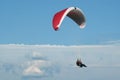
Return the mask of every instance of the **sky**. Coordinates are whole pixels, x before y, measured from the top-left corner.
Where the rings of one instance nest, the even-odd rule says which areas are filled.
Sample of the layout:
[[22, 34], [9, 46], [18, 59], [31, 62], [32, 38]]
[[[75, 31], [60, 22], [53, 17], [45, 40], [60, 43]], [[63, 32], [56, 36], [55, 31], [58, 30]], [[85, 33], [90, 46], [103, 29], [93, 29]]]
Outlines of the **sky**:
[[[85, 80], [119, 80], [120, 78], [119, 73], [120, 75], [120, 35], [120, 14], [119, 6], [120, 1], [118, 0], [80, 0], [56, 0], [52, 1], [48, 0], [0, 0], [0, 79], [5, 80], [43, 80], [80, 80], [78, 79]], [[55, 13], [59, 11], [72, 6], [80, 8], [84, 13], [86, 20], [86, 26], [84, 29], [80, 29], [78, 25], [73, 21], [66, 16], [59, 30], [55, 32], [52, 26], [52, 20]], [[87, 65], [87, 68], [80, 68], [75, 65], [77, 58], [81, 58], [83, 62]]]
[[[37, 44], [44, 45], [42, 44], [61, 45], [76, 45], [103, 44], [107, 44], [110, 42], [115, 42], [113, 43], [119, 42], [120, 44], [120, 26], [120, 22], [119, 24], [120, 19], [119, 0], [94, 0], [90, 1], [82, 0], [57, 0], [53, 1], [45, 0], [0, 0], [0, 44]], [[55, 13], [65, 8], [72, 7], [70, 6], [74, 6], [80, 8], [84, 13], [86, 20], [86, 26], [83, 30], [79, 29], [78, 25], [69, 18], [67, 16], [64, 20], [59, 31], [54, 31], [52, 25], [52, 20]]]

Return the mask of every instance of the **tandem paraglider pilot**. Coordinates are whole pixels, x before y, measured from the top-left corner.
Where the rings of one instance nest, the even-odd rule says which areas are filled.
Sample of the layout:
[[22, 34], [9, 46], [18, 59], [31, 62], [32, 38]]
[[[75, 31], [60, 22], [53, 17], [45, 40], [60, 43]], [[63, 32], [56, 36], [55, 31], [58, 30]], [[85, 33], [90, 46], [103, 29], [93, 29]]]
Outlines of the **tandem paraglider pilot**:
[[76, 64], [78, 66], [82, 68], [83, 67], [88, 67], [86, 65], [82, 63], [81, 59], [77, 59]]

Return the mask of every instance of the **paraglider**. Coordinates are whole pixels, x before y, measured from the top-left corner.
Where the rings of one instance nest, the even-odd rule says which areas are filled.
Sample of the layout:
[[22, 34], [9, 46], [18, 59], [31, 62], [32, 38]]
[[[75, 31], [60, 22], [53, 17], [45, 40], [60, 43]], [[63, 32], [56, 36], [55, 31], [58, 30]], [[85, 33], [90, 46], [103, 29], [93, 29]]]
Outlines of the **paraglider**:
[[[66, 16], [73, 20], [76, 24], [79, 24], [77, 25], [81, 27], [79, 28], [84, 28], [86, 26], [86, 22], [84, 14], [81, 9], [80, 9], [77, 7], [68, 7], [70, 8], [66, 8], [56, 13], [55, 14], [52, 21], [52, 25], [54, 30], [57, 31], [60, 27], [63, 21]], [[85, 64], [84, 65], [80, 59], [77, 59], [76, 64], [77, 66], [82, 67], [87, 67]]]
[[53, 18], [52, 23], [54, 30], [57, 31], [59, 29], [62, 22], [66, 16], [67, 16], [73, 20], [74, 22], [80, 26], [80, 28], [84, 28], [85, 26], [86, 20], [85, 22], [85, 17], [82, 11], [80, 11], [82, 10], [76, 7], [70, 7], [68, 8], [67, 8], [56, 13]]
[[82, 68], [83, 67], [87, 67], [85, 64], [84, 65], [80, 59], [77, 59], [76, 64], [78, 66]]

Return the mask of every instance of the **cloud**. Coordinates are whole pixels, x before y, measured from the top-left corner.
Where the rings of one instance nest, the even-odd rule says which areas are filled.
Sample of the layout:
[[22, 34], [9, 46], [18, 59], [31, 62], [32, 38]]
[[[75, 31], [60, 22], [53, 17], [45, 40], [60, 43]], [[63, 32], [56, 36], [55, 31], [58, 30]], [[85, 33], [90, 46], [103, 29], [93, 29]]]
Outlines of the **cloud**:
[[[60, 76], [64, 78], [65, 77], [64, 75], [66, 75], [66, 77], [68, 77], [67, 75], [72, 76], [74, 75], [74, 76], [81, 72], [76, 71], [77, 68], [75, 63], [77, 59], [77, 58], [81, 58], [82, 62], [88, 66], [86, 69], [95, 68], [104, 68], [108, 67], [115, 68], [120, 67], [120, 57], [119, 59], [120, 53], [120, 46], [112, 45], [82, 45], [78, 46], [74, 45], [68, 46], [62, 45], [37, 45], [11, 44], [5, 45], [0, 45], [0, 71], [1, 73], [5, 71], [6, 75], [10, 75], [6, 72], [9, 72], [10, 74], [21, 75], [22, 78], [23, 76], [23, 80], [27, 78], [35, 78], [37, 76], [37, 77], [38, 78], [47, 79], [55, 77], [60, 77]], [[30, 76], [26, 76], [26, 74], [28, 75]], [[78, 75], [77, 77], [79, 77]], [[68, 73], [70, 74], [67, 74]]]
[[110, 41], [104, 42], [104, 44], [113, 45], [120, 45], [120, 40], [113, 40], [115, 41]]
[[29, 67], [23, 71], [23, 74], [29, 76], [27, 75], [32, 75], [32, 76], [36, 75], [41, 76], [43, 75], [43, 71], [42, 71], [37, 67], [32, 65], [32, 66]]

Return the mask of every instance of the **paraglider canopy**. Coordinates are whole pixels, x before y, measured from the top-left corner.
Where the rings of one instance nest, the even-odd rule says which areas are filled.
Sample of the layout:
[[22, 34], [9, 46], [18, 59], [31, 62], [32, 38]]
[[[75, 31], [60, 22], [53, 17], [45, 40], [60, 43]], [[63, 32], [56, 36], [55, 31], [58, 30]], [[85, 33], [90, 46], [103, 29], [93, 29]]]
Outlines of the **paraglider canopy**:
[[80, 26], [80, 28], [84, 28], [85, 26], [85, 21], [86, 23], [85, 18], [85, 17], [83, 13], [79, 8], [75, 7], [71, 7], [67, 8], [58, 12], [54, 15], [52, 23], [54, 30], [56, 30], [56, 32], [59, 28], [62, 22], [67, 15], [69, 18], [70, 18]]

